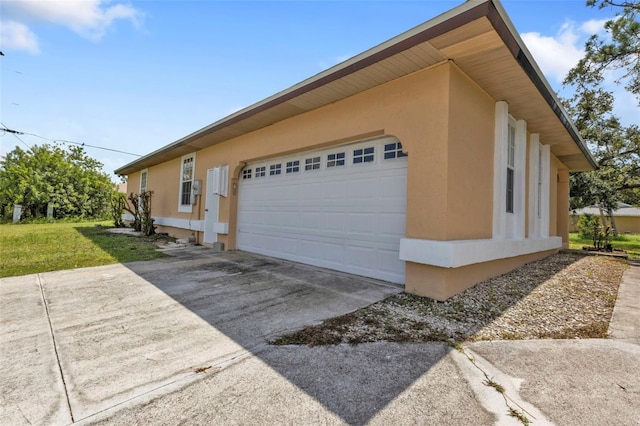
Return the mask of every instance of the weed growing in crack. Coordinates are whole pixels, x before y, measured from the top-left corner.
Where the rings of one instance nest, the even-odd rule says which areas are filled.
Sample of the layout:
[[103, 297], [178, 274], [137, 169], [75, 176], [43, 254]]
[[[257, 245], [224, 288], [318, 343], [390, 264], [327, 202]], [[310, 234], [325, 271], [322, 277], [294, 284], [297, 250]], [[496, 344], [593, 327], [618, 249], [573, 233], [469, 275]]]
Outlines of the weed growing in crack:
[[513, 417], [520, 421], [523, 425], [527, 426], [531, 424], [530, 420], [522, 412], [515, 409], [511, 407], [509, 407], [509, 416]]
[[502, 394], [504, 394], [505, 390], [503, 386], [489, 378], [486, 378], [483, 382], [484, 385], [489, 387], [493, 387], [496, 391]]

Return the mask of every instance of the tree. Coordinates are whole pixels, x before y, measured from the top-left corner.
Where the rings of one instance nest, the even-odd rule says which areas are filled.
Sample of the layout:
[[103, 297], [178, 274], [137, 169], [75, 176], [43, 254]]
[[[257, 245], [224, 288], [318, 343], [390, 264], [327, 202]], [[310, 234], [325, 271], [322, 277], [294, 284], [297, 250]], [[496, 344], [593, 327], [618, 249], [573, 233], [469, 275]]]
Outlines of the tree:
[[599, 169], [592, 172], [573, 174], [571, 178], [571, 209], [597, 204], [610, 215], [620, 201], [637, 204], [640, 200], [640, 129], [636, 123], [625, 127], [613, 112], [614, 95], [603, 88], [605, 72], [614, 71], [619, 75], [617, 83], [625, 82], [625, 88], [640, 99], [640, 23], [636, 20], [640, 9], [640, 0], [617, 2], [610, 0], [587, 0], [587, 6], [603, 8], [610, 7], [619, 9], [615, 18], [605, 22], [606, 36], [592, 35], [586, 43], [584, 57], [568, 74], [563, 84], [575, 87], [574, 95], [566, 101], [567, 108], [578, 130], [596, 159]]
[[591, 36], [585, 44], [585, 57], [568, 73], [567, 80], [574, 82], [578, 80], [588, 82], [593, 86], [597, 86], [604, 81], [604, 72], [617, 70], [621, 72], [618, 82], [626, 81], [625, 89], [636, 96], [640, 106], [640, 23], [637, 19], [640, 12], [640, 0], [631, 1], [597, 0], [587, 0], [586, 5], [592, 7], [597, 7], [601, 9], [609, 7], [617, 9], [615, 18], [607, 21], [604, 26], [607, 36], [603, 37], [596, 34]]
[[67, 150], [55, 145], [37, 145], [26, 151], [17, 146], [0, 161], [0, 207], [5, 216], [10, 215], [14, 204], [22, 204], [22, 218], [34, 218], [46, 216], [48, 203], [53, 205], [56, 218], [73, 217], [94, 218], [103, 217], [108, 211], [108, 202], [115, 187], [107, 174], [101, 171], [103, 164], [85, 154], [83, 147], [73, 146]]

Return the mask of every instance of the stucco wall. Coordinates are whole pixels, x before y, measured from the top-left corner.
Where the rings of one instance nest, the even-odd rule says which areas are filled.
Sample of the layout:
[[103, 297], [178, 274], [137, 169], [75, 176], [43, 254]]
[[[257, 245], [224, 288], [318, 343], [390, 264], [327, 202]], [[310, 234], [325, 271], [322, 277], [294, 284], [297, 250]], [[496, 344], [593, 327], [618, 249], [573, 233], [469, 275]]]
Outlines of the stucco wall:
[[447, 163], [447, 180], [445, 196], [447, 197], [445, 240], [475, 239], [492, 238], [493, 182], [493, 165], [495, 101], [474, 82], [453, 65], [450, 73], [449, 129]]

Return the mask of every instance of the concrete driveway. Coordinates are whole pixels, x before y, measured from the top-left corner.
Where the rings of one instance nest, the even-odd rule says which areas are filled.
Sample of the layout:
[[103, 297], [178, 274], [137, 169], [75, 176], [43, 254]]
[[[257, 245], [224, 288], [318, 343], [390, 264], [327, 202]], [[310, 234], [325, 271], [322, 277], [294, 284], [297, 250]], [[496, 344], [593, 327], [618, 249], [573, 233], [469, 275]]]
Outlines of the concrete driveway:
[[0, 379], [2, 383], [0, 424], [67, 424], [87, 418], [149, 393], [167, 392], [243, 358], [261, 352], [269, 337], [360, 308], [402, 290], [400, 286], [240, 252], [216, 253], [210, 250], [194, 248], [176, 251], [177, 257], [153, 261], [56, 272], [3, 279], [0, 283], [1, 358]]
[[[215, 253], [204, 248], [176, 249], [175, 257], [154, 261], [0, 279], [0, 424], [195, 424], [484, 424], [519, 425], [520, 421], [508, 415], [507, 404], [525, 413], [534, 424], [640, 424], [640, 303], [638, 299], [640, 268], [635, 266], [621, 287], [612, 325], [617, 339], [591, 340], [481, 342], [465, 345], [463, 353], [439, 343], [413, 344], [379, 343], [317, 347], [268, 346], [269, 337], [363, 307], [402, 289], [396, 285], [240, 252]], [[507, 399], [486, 384], [488, 377], [506, 388]]]

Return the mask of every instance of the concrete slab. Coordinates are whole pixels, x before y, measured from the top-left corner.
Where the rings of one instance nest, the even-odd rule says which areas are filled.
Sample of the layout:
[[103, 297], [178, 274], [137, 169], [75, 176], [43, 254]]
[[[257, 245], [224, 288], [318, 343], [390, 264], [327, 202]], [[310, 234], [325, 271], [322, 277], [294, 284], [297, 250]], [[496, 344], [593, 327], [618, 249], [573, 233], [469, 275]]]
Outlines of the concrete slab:
[[63, 383], [52, 339], [48, 320], [41, 293], [38, 274], [2, 279], [0, 286], [0, 361], [0, 424], [7, 425], [32, 424], [33, 425], [68, 424], [71, 420]]
[[[179, 257], [154, 261], [47, 273], [40, 276], [61, 367], [65, 379], [72, 421], [78, 421], [146, 394], [179, 387], [199, 378], [198, 370], [217, 366], [232, 359], [259, 352], [270, 337], [355, 310], [402, 290], [400, 286], [273, 259], [240, 253], [219, 253], [194, 249], [182, 251]], [[0, 279], [0, 287], [7, 291], [6, 304], [12, 305], [23, 296], [35, 300], [42, 297], [35, 275], [18, 280], [32, 282], [31, 288], [12, 295], [10, 291], [19, 284]], [[33, 394], [39, 392], [38, 388], [25, 383], [6, 404], [19, 401], [30, 410], [40, 410], [37, 406], [30, 407]], [[24, 310], [24, 322], [33, 317], [42, 318], [41, 344], [53, 347], [41, 299], [38, 313]], [[3, 353], [3, 363], [19, 365], [25, 348], [17, 347], [14, 351]], [[53, 398], [42, 397], [59, 405], [60, 397], [66, 403], [63, 391]], [[54, 372], [53, 365], [50, 357], [43, 361], [45, 367]], [[19, 369], [16, 375], [20, 378], [29, 373]], [[26, 340], [18, 339], [21, 345], [29, 344]], [[56, 383], [51, 377], [43, 383]], [[9, 327], [22, 327], [20, 322]], [[3, 334], [11, 330], [3, 326]]]
[[640, 346], [623, 341], [591, 339], [587, 340], [547, 340], [479, 342], [467, 345], [474, 352], [478, 353], [495, 368], [511, 377], [521, 379], [519, 394], [522, 398], [540, 409], [551, 422], [560, 425], [579, 425], [592, 424], [631, 425], [640, 424]]
[[640, 344], [640, 263], [636, 261], [632, 261], [629, 268], [624, 274], [620, 285], [616, 302], [609, 327], [608, 333], [611, 338], [629, 340]]
[[456, 425], [468, 423], [471, 418], [474, 424], [492, 424], [494, 418], [477, 403], [456, 366], [447, 355], [451, 349], [441, 344], [401, 344], [381, 342], [354, 346], [344, 345], [311, 348], [307, 347], [270, 347], [257, 357], [253, 357], [222, 371], [208, 374], [206, 378], [176, 393], [165, 395], [146, 404], [132, 406], [96, 423], [105, 425], [154, 424], [350, 424], [354, 425], [423, 424]]

